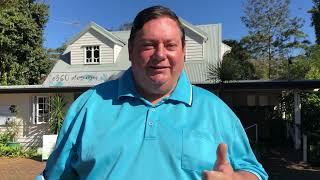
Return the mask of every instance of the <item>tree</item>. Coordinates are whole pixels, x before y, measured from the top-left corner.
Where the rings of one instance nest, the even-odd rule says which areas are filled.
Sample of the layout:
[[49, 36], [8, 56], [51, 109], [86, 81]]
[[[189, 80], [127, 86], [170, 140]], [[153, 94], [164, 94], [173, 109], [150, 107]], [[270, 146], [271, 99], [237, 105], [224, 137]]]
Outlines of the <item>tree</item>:
[[1, 1], [0, 10], [0, 85], [29, 84], [36, 84], [40, 83], [51, 68], [54, 63], [47, 59], [46, 50], [42, 47], [43, 41], [43, 32], [45, 25], [48, 20], [48, 6], [43, 3], [39, 3], [34, 0], [6, 0]]
[[47, 49], [47, 51], [48, 59], [53, 60], [59, 60], [60, 58], [60, 57], [67, 47], [67, 44], [65, 43], [63, 43], [62, 46], [61, 46], [57, 48], [51, 48]]
[[320, 45], [316, 44], [317, 45], [310, 46], [307, 50], [307, 54], [306, 58], [310, 61], [310, 67], [309, 71], [307, 71], [305, 78], [308, 79], [320, 79]]
[[215, 65], [209, 65], [209, 70], [208, 74], [210, 80], [217, 80], [222, 82], [232, 80], [238, 80], [257, 79], [254, 67], [252, 63], [248, 61], [250, 59], [250, 55], [248, 51], [243, 47], [241, 43], [235, 40], [224, 40], [223, 42], [232, 48], [231, 52], [225, 56], [224, 55], [223, 61], [219, 62]]
[[131, 30], [133, 23], [131, 22], [128, 22], [121, 24], [118, 29], [120, 31], [122, 31]]
[[272, 60], [276, 60], [283, 59], [291, 54], [294, 49], [305, 47], [302, 45], [309, 43], [303, 39], [307, 36], [300, 30], [303, 24], [302, 19], [297, 17], [289, 18], [289, 6], [290, 0], [246, 0], [244, 7], [244, 16], [240, 18], [249, 31], [248, 35], [242, 39], [242, 42], [248, 50], [252, 54], [254, 58], [268, 61], [268, 76], [270, 80], [273, 76], [272, 67]]
[[316, 39], [316, 43], [320, 45], [320, 0], [313, 0], [314, 7], [313, 5], [312, 9], [308, 12], [312, 14], [312, 19], [311, 17], [312, 23], [312, 27], [313, 25], [315, 29]]
[[222, 42], [228, 45], [232, 48], [231, 52], [225, 56], [222, 62], [222, 63], [226, 68], [230, 70], [230, 78], [227, 80], [241, 80], [256, 79], [254, 66], [248, 61], [251, 57], [249, 53], [243, 46], [241, 43], [235, 40], [225, 40]]

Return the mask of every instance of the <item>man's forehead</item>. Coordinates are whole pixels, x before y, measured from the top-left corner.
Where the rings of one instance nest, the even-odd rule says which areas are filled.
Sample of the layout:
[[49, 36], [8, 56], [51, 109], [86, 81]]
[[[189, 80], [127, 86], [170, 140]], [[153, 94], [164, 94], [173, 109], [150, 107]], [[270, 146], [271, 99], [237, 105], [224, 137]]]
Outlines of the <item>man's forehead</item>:
[[[176, 32], [180, 33], [181, 31], [177, 22], [170, 18], [156, 18], [158, 19], [151, 20], [145, 23], [142, 28], [137, 32], [141, 34], [141, 35], [146, 34], [150, 34], [154, 33], [157, 34], [163, 32]], [[159, 31], [161, 32], [158, 32]]]

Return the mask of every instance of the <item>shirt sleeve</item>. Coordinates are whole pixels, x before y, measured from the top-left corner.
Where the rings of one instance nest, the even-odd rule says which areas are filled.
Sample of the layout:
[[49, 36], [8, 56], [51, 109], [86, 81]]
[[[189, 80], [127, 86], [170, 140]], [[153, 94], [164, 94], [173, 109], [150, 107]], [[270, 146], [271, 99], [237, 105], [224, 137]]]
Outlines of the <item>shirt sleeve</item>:
[[86, 109], [85, 105], [89, 95], [91, 94], [89, 90], [82, 95], [71, 105], [65, 118], [60, 132], [59, 133], [55, 147], [46, 164], [46, 167], [42, 174], [43, 177], [48, 180], [61, 179], [76, 179], [77, 175], [76, 171], [72, 167], [72, 160], [78, 156], [76, 151], [77, 147], [77, 138], [85, 117], [86, 113]]
[[233, 123], [233, 135], [231, 143], [229, 146], [229, 150], [230, 156], [231, 156], [230, 161], [235, 171], [239, 171], [240, 170], [249, 172], [254, 174], [261, 180], [267, 180], [268, 176], [261, 164], [258, 162], [250, 146], [250, 144], [245, 131], [240, 121], [237, 117], [232, 111], [231, 113], [231, 117], [233, 117], [235, 121]]

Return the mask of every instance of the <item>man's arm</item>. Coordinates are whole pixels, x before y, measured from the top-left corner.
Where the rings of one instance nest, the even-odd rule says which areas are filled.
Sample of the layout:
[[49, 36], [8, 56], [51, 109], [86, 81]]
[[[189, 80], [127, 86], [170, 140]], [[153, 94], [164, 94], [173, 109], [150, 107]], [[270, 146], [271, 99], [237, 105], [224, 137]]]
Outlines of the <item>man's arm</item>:
[[[46, 164], [46, 167], [42, 174], [45, 179], [73, 179], [77, 178], [77, 174], [72, 167], [71, 163], [77, 156], [77, 151], [76, 142], [79, 135], [80, 128], [85, 117], [86, 113], [85, 105], [88, 99], [92, 95], [92, 90], [89, 90], [81, 95], [70, 107], [66, 116], [64, 120], [63, 125], [59, 133], [55, 147]], [[40, 176], [36, 178], [40, 178]]]

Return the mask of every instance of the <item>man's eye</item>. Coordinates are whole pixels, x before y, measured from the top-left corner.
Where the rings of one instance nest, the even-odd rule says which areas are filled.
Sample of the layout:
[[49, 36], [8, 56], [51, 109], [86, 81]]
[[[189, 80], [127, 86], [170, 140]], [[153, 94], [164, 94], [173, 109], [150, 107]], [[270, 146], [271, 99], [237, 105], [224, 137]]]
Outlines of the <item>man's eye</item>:
[[142, 44], [142, 48], [145, 49], [153, 49], [154, 48], [153, 44], [149, 43], [144, 43], [146, 44]]
[[168, 44], [166, 46], [169, 50], [173, 50], [178, 46], [176, 44], [172, 43]]

